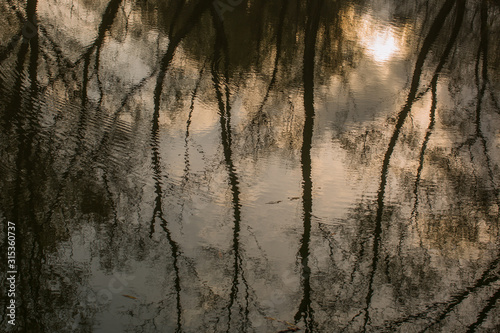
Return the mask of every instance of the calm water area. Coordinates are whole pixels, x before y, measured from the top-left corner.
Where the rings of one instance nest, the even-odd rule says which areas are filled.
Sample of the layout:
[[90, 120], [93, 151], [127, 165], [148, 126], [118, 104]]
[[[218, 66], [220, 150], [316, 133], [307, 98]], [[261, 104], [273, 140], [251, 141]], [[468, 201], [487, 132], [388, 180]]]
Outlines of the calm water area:
[[[308, 332], [500, 332], [500, 3], [495, 0], [302, 0], [1, 0], [0, 7], [0, 276], [2, 283], [0, 332], [56, 333], [61, 332], [216, 332]], [[8, 304], [15, 300], [15, 326], [10, 323]], [[8, 293], [10, 275], [15, 275], [15, 296]], [[9, 254], [9, 241], [15, 239], [15, 255]]]

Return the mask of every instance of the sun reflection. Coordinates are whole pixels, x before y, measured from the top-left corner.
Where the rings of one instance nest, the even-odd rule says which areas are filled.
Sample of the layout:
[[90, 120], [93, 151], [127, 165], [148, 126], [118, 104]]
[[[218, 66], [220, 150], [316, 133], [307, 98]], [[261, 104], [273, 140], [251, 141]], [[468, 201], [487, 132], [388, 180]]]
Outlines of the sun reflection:
[[386, 31], [379, 31], [374, 33], [370, 36], [366, 36], [366, 40], [362, 40], [363, 45], [368, 52], [376, 62], [385, 62], [390, 60], [399, 52], [400, 48], [398, 44], [396, 39], [390, 30]]
[[353, 36], [358, 42], [368, 56], [374, 61], [378, 63], [382, 63], [390, 61], [403, 56], [405, 48], [407, 32], [407, 26], [396, 26], [390, 22], [379, 19], [370, 13], [365, 13], [360, 17], [354, 13], [354, 8], [352, 13], [348, 13], [347, 18], [350, 27], [354, 26]]

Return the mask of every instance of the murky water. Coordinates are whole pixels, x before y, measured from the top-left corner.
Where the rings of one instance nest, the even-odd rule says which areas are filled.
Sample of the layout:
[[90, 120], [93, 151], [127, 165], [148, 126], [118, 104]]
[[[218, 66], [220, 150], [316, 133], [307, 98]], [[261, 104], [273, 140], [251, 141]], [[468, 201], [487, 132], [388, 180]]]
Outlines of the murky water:
[[6, 268], [8, 221], [16, 224], [16, 326], [8, 324], [7, 295], [3, 292], [1, 331], [50, 332], [500, 332], [500, 246], [499, 242], [500, 166], [500, 6], [493, 0], [378, 1], [106, 0], [7, 0], [0, 3], [0, 147], [0, 218], [3, 222], [1, 262]]

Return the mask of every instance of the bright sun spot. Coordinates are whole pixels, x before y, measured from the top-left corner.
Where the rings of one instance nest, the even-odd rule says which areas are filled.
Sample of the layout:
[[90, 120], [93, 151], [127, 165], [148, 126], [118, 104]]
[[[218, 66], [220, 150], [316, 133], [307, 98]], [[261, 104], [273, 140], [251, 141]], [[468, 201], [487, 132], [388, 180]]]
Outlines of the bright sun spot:
[[370, 39], [365, 42], [365, 47], [368, 52], [373, 58], [377, 62], [385, 62], [389, 60], [398, 52], [399, 48], [395, 39], [393, 35], [389, 32], [378, 32]]
[[384, 25], [377, 22], [369, 15], [363, 15], [358, 33], [361, 45], [375, 62], [386, 62], [392, 59], [401, 53], [403, 42], [403, 36], [396, 31], [395, 27], [388, 25]]

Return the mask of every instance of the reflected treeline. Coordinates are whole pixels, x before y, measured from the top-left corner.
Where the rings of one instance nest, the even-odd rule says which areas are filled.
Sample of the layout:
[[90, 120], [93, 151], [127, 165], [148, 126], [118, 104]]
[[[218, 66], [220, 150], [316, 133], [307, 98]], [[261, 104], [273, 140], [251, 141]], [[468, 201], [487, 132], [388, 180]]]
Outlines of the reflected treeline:
[[[463, 331], [498, 330], [499, 266], [498, 222], [500, 217], [498, 139], [499, 98], [494, 79], [498, 74], [498, 4], [485, 0], [450, 0], [410, 3], [383, 1], [374, 5], [360, 1], [155, 1], [78, 1], [73, 5], [33, 0], [2, 3], [2, 24], [8, 27], [0, 36], [1, 215], [5, 240], [7, 220], [16, 223], [18, 285], [16, 330], [38, 332], [91, 332], [106, 328], [119, 316], [118, 329], [140, 332], [272, 332]], [[321, 204], [322, 189], [337, 170], [321, 167], [324, 145], [333, 152], [335, 161], [369, 183], [338, 217], [324, 216], [335, 203]], [[259, 163], [275, 156], [291, 166], [278, 176], [299, 184], [298, 198], [275, 188], [272, 193], [281, 200], [267, 202], [262, 216], [258, 198], [269, 184], [262, 185]], [[97, 276], [110, 276], [124, 271], [139, 281], [102, 302], [87, 296], [107, 288]], [[361, 101], [369, 80], [375, 81], [377, 98], [397, 100], [392, 106]], [[271, 211], [299, 198], [293, 222]], [[266, 292], [276, 288], [286, 303]], [[278, 249], [279, 240], [286, 237], [287, 250]], [[265, 250], [266, 243], [275, 243], [276, 249]], [[4, 328], [6, 308], [1, 308]], [[285, 254], [294, 250], [292, 261]]]

